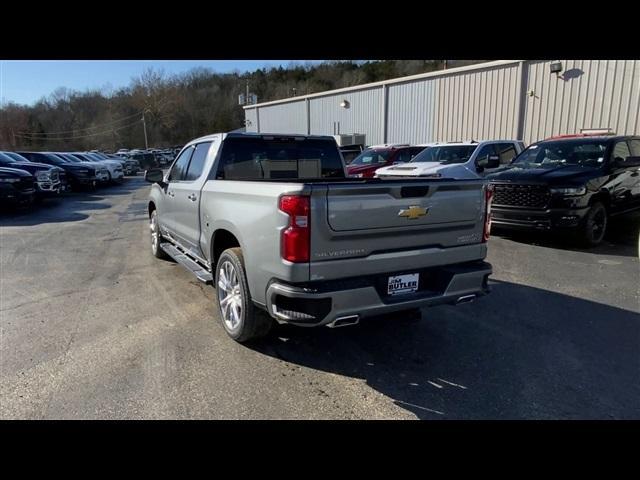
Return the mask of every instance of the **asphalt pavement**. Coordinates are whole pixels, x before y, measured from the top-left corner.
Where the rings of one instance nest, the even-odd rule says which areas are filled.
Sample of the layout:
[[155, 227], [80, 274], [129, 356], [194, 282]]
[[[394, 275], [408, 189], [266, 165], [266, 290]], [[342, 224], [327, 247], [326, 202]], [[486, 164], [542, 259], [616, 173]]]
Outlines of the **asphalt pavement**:
[[603, 245], [591, 250], [578, 249], [565, 241], [542, 235], [497, 233], [490, 239], [488, 261], [493, 264], [492, 293], [470, 304], [426, 308], [419, 322], [397, 315], [373, 319], [342, 329], [277, 327], [267, 340], [251, 348], [235, 343], [225, 334], [213, 305], [214, 288], [200, 283], [179, 265], [151, 257], [146, 204], [148, 185], [138, 176], [116, 186], [89, 193], [70, 194], [27, 213], [0, 213], [0, 418], [65, 419], [605, 419], [640, 419], [640, 268], [637, 249], [640, 214], [614, 221]]

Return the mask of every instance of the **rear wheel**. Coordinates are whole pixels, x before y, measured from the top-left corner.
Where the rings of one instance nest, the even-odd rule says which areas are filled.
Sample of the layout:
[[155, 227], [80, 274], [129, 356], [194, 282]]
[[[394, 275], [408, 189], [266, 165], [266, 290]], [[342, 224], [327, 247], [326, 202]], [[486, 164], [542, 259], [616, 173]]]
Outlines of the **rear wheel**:
[[584, 220], [579, 232], [579, 240], [585, 247], [594, 247], [601, 243], [605, 235], [608, 222], [607, 210], [601, 202], [595, 202], [589, 210]]
[[225, 250], [219, 257], [216, 267], [215, 283], [220, 317], [224, 328], [229, 336], [240, 343], [248, 342], [264, 336], [270, 331], [273, 321], [267, 314], [254, 306], [250, 298], [243, 257], [241, 249], [237, 247]]

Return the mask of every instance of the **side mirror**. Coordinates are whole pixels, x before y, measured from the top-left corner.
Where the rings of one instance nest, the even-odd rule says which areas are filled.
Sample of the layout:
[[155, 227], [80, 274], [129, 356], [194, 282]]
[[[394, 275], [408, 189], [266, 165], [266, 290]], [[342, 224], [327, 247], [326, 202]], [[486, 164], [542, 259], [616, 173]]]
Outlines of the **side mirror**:
[[476, 167], [479, 172], [486, 170], [484, 169], [498, 168], [500, 165], [499, 155], [490, 155], [476, 161]]
[[144, 177], [145, 181], [152, 183], [163, 183], [164, 179], [164, 173], [161, 169], [157, 168], [152, 168], [145, 171], [145, 175]]
[[640, 156], [630, 156], [623, 160], [620, 156], [615, 158], [615, 163], [617, 167], [623, 168], [634, 167], [640, 167]]
[[488, 158], [486, 168], [490, 169], [497, 168], [500, 166], [500, 157], [497, 155], [490, 155]]

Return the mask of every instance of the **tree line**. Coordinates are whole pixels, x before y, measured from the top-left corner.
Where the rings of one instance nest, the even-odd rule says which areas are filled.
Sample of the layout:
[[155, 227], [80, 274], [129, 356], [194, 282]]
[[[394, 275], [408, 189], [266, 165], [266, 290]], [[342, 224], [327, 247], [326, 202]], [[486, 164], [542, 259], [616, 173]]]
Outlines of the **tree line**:
[[[196, 68], [182, 74], [168, 75], [161, 70], [147, 69], [127, 86], [116, 90], [101, 90], [73, 91], [61, 86], [48, 96], [29, 106], [8, 102], [0, 110], [0, 145], [7, 150], [39, 150], [66, 151], [98, 149], [103, 150], [116, 150], [120, 148], [145, 148], [144, 127], [150, 147], [164, 147], [182, 145], [191, 139], [211, 133], [234, 130], [244, 126], [244, 111], [238, 103], [238, 94], [245, 93], [247, 80], [251, 92], [256, 94], [259, 102], [281, 99], [437, 70], [445, 68], [443, 60], [386, 60], [381, 61], [329, 61], [318, 64], [305, 64], [291, 63], [285, 67], [262, 68], [251, 72], [216, 73], [206, 68]], [[447, 67], [478, 63], [479, 61], [449, 61]]]

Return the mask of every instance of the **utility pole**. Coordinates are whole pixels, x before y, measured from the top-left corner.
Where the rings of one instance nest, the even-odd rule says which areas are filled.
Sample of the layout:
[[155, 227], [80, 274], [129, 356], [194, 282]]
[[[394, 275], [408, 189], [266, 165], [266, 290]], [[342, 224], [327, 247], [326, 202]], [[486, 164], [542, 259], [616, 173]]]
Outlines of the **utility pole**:
[[149, 150], [148, 149], [148, 141], [146, 128], [145, 113], [147, 111], [143, 111], [143, 114], [142, 119], [144, 132], [145, 142], [145, 149]]
[[[246, 83], [246, 93], [243, 94], [241, 93], [238, 98], [238, 104], [241, 106], [245, 106], [257, 103], [257, 96], [249, 91], [249, 79], [247, 76]], [[244, 125], [246, 126], [251, 125], [249, 121], [245, 119]], [[258, 123], [259, 126], [259, 120]]]

